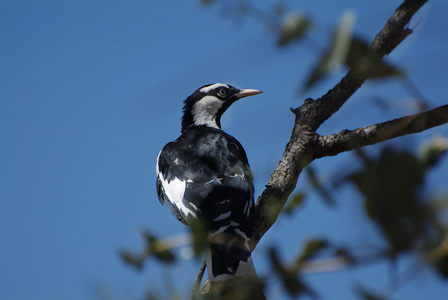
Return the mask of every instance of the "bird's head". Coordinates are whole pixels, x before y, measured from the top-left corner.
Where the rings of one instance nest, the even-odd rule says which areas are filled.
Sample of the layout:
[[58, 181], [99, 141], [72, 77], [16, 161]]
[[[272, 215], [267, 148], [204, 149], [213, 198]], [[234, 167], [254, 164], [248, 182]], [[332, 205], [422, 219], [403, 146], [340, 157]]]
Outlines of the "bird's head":
[[216, 84], [205, 85], [197, 90], [185, 100], [184, 104], [182, 122], [182, 133], [192, 126], [199, 126], [204, 125], [210, 127], [222, 129], [221, 128], [220, 120], [223, 113], [229, 108], [231, 104], [240, 99], [249, 96], [256, 95], [262, 93], [261, 91], [253, 89], [239, 89], [229, 85], [220, 83], [214, 83]]

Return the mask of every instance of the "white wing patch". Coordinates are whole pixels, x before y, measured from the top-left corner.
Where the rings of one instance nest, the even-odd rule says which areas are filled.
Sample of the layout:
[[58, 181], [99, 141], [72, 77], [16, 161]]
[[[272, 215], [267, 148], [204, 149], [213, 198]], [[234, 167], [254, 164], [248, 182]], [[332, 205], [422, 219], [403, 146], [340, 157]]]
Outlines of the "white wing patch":
[[164, 178], [162, 173], [159, 170], [159, 165], [158, 160], [159, 162], [160, 152], [157, 161], [156, 170], [158, 178], [162, 185], [163, 190], [169, 201], [171, 202], [178, 208], [185, 218], [190, 214], [197, 219], [197, 216], [194, 211], [193, 211], [184, 205], [183, 200], [186, 188], [186, 181], [183, 181], [178, 178], [174, 178], [173, 180], [169, 181]]

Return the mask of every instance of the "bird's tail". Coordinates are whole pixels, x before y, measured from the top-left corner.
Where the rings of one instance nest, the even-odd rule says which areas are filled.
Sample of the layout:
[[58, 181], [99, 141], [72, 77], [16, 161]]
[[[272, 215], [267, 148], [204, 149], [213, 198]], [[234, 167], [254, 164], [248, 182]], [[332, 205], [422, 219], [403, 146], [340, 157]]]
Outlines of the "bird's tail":
[[213, 238], [206, 251], [206, 261], [209, 281], [222, 281], [230, 279], [234, 277], [240, 277], [255, 278], [257, 277], [253, 262], [252, 261], [251, 252], [247, 241], [239, 237], [233, 237], [232, 239], [223, 241], [221, 235], [221, 242], [215, 243], [220, 239]]

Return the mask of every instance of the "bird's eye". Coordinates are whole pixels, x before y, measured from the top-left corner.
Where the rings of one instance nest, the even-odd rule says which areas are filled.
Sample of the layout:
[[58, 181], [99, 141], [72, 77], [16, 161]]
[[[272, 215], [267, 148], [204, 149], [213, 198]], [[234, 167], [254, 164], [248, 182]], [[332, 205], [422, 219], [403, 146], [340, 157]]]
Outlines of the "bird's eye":
[[226, 90], [222, 88], [218, 90], [217, 95], [221, 97], [225, 97], [226, 95]]

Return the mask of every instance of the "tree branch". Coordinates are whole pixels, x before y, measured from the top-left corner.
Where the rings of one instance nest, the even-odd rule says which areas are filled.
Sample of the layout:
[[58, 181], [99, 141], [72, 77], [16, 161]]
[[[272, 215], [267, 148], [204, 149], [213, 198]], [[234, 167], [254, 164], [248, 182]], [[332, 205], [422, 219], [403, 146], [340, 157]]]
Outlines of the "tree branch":
[[[275, 222], [279, 214], [296, 185], [299, 176], [303, 168], [315, 159], [313, 151], [315, 133], [319, 126], [341, 108], [342, 106], [364, 82], [366, 78], [357, 78], [349, 71], [345, 77], [332, 89], [318, 100], [307, 99], [301, 107], [293, 110], [296, 116], [290, 140], [286, 146], [285, 150], [265, 189], [257, 200], [255, 208], [256, 218], [251, 246], [254, 248], [260, 239]], [[410, 34], [410, 29], [406, 27], [412, 17], [428, 0], [405, 0], [389, 19], [383, 29], [378, 33], [369, 47], [373, 51], [382, 57], [390, 52], [403, 41], [406, 36]]]
[[354, 130], [345, 130], [337, 134], [333, 134], [326, 136], [315, 135], [313, 145], [313, 153], [315, 159], [329, 156], [333, 156], [343, 152], [352, 150], [369, 145], [371, 145], [401, 136], [420, 132], [440, 125], [448, 123], [448, 105], [444, 105], [429, 111], [377, 124], [372, 125]]

